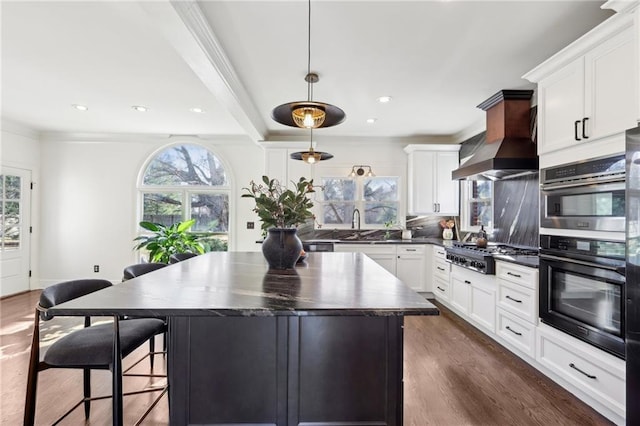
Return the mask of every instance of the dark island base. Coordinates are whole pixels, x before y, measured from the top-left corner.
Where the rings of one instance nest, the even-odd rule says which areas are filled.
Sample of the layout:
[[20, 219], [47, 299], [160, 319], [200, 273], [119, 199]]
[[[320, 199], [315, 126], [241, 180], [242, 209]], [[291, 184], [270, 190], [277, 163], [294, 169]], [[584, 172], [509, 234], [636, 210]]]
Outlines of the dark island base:
[[330, 316], [220, 317], [170, 317], [169, 379], [170, 383], [170, 420], [172, 425], [202, 424], [301, 425], [402, 425], [402, 392], [403, 316]]

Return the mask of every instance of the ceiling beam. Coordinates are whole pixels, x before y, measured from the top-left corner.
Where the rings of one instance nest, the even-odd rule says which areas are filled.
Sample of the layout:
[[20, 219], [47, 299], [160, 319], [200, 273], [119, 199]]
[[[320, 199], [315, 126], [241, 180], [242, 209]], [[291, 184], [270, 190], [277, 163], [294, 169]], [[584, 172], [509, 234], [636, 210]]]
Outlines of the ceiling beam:
[[266, 139], [267, 128], [247, 91], [238, 76], [196, 1], [190, 0], [142, 2], [139, 3], [166, 38], [173, 46], [177, 52], [215, 97], [230, 113], [237, 121], [251, 139], [257, 142]]

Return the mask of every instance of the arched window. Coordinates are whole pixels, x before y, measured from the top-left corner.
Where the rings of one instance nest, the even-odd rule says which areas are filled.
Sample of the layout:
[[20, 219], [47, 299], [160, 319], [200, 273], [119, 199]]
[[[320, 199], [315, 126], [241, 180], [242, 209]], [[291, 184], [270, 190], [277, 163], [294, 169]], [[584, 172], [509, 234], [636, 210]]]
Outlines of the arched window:
[[222, 162], [217, 156], [204, 147], [193, 144], [182, 144], [169, 147], [159, 152], [149, 162], [142, 176], [140, 185], [142, 220], [169, 225], [185, 220], [192, 219], [197, 220], [190, 231], [208, 236], [207, 240], [214, 250], [226, 250], [229, 225], [229, 204], [230, 186], [228, 177]]

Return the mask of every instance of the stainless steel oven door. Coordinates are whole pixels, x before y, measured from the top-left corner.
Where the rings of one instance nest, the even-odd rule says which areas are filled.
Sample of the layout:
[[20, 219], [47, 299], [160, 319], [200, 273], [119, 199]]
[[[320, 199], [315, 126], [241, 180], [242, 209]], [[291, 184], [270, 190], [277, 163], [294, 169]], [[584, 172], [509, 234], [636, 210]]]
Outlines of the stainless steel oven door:
[[540, 214], [541, 227], [547, 228], [621, 232], [625, 232], [625, 181], [617, 181], [608, 183], [597, 183], [586, 185], [569, 184], [549, 186], [543, 186], [541, 191]]
[[596, 264], [586, 261], [540, 253], [540, 317], [543, 322], [624, 359], [624, 331], [625, 285], [624, 268], [618, 268]]

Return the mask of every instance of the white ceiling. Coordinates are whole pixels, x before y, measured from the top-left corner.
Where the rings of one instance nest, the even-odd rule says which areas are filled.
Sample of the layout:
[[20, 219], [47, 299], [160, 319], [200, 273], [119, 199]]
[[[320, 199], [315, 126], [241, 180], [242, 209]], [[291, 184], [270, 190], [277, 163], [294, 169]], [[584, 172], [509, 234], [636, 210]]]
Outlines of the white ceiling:
[[[172, 3], [163, 0], [149, 2], [113, 1], [91, 2], [1, 2], [2, 116], [43, 132], [246, 135], [255, 140], [309, 139], [305, 131], [276, 124], [270, 117], [272, 108], [282, 103], [306, 99], [307, 37], [307, 1], [184, 1]], [[613, 14], [600, 8], [604, 1], [363, 1], [312, 0], [311, 69], [321, 76], [314, 88], [314, 98], [341, 107], [348, 116], [343, 124], [314, 132], [314, 139], [383, 138], [419, 140], [429, 136], [452, 136], [476, 127], [484, 121], [484, 113], [475, 106], [501, 89], [533, 88], [520, 76]], [[380, 95], [391, 95], [394, 100], [386, 105], [375, 102]], [[133, 104], [151, 108], [144, 114], [131, 110]], [[72, 104], [86, 104], [90, 109], [84, 112], [73, 109]], [[203, 115], [188, 111], [193, 106], [207, 110]], [[377, 118], [376, 124], [366, 124], [366, 118]]]

